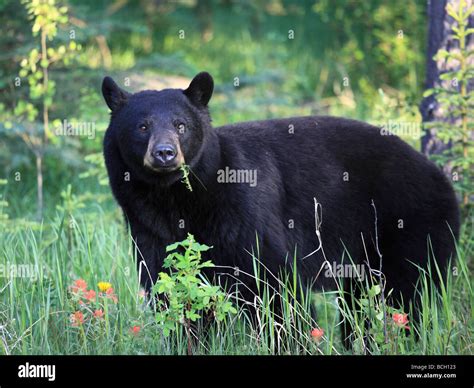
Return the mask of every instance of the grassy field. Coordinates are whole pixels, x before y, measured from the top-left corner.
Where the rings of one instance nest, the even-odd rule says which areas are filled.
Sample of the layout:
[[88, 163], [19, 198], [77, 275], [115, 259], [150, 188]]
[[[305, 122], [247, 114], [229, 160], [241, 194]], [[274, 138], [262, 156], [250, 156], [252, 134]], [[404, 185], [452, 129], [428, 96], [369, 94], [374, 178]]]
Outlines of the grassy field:
[[[8, 354], [188, 354], [187, 339], [183, 326], [166, 338], [139, 288], [132, 243], [127, 234], [118, 211], [106, 212], [97, 206], [93, 212], [58, 210], [56, 217], [43, 225], [4, 223], [6, 229], [0, 235], [0, 268], [13, 274], [8, 278], [0, 278], [0, 353]], [[473, 354], [473, 315], [474, 293], [472, 287], [472, 276], [473, 230], [464, 227], [455, 268], [457, 273], [448, 277], [447, 283], [437, 290], [426, 284], [422, 289], [422, 313], [419, 322], [407, 322], [410, 327], [409, 335], [393, 321], [393, 314], [388, 309], [385, 322], [380, 316], [379, 298], [368, 289], [366, 301], [374, 301], [374, 309], [368, 310], [361, 306], [360, 314], [354, 315], [345, 310], [338, 291], [319, 293], [304, 305], [286, 310], [283, 325], [275, 324], [267, 309], [268, 303], [264, 300], [259, 307], [261, 320], [252, 324], [244, 311], [230, 315], [221, 323], [214, 325], [206, 333], [198, 326], [193, 335], [192, 354], [458, 354]], [[342, 315], [356, 326], [353, 349], [347, 351], [342, 344], [339, 327]], [[74, 295], [72, 287], [79, 278], [87, 282], [87, 288], [96, 291], [94, 300], [80, 306]], [[318, 322], [310, 322], [308, 303], [317, 303]], [[98, 282], [110, 282], [114, 290], [110, 294], [100, 293]], [[321, 327], [325, 335], [312, 335], [311, 329]], [[368, 333], [363, 321], [369, 317], [373, 323]], [[290, 291], [285, 284], [280, 291], [283, 295]], [[93, 317], [95, 310], [102, 310], [101, 316]], [[387, 338], [380, 339], [385, 329]]]

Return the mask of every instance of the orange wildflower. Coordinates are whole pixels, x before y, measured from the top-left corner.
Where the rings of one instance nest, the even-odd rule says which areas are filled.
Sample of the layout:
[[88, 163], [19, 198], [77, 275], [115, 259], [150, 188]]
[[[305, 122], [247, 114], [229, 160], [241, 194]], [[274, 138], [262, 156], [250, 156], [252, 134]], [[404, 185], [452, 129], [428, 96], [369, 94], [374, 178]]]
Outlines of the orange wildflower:
[[83, 296], [86, 300], [90, 302], [94, 302], [96, 297], [96, 292], [92, 289], [85, 292], [84, 292]]
[[114, 289], [111, 287], [107, 289], [106, 293], [106, 297], [112, 299], [114, 303], [117, 303], [118, 301], [118, 299], [114, 292]]
[[324, 334], [324, 330], [321, 328], [314, 328], [311, 332], [311, 337], [317, 342], [319, 342], [321, 338], [322, 338]]
[[408, 314], [402, 313], [394, 313], [392, 317], [393, 320], [396, 326], [401, 327], [406, 329], [410, 329], [407, 324], [408, 324]]
[[70, 318], [72, 326], [76, 327], [82, 325], [84, 322], [84, 314], [80, 311], [76, 311], [75, 313], [71, 314]]
[[74, 293], [82, 292], [86, 291], [87, 287], [87, 283], [85, 280], [81, 279], [77, 279], [74, 283], [75, 284], [71, 287], [71, 291]]

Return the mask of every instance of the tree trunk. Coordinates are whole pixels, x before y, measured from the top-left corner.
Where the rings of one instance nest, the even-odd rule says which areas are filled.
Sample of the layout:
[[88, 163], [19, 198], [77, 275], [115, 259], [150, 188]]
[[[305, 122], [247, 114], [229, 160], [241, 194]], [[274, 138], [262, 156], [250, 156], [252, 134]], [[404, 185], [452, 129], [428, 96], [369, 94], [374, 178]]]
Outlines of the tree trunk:
[[[440, 49], [444, 49], [448, 51], [457, 50], [460, 44], [452, 38], [452, 26], [457, 24], [453, 18], [446, 13], [446, 4], [451, 3], [456, 9], [459, 5], [459, 0], [428, 0], [427, 8], [428, 18], [428, 40], [426, 70], [425, 89], [430, 89], [436, 87], [446, 87], [450, 81], [440, 81], [440, 75], [447, 71], [455, 70], [458, 64], [454, 64], [445, 60], [434, 60], [433, 57]], [[442, 121], [447, 120], [446, 113], [441, 108], [436, 100], [435, 96], [432, 95], [423, 99], [420, 105], [420, 110], [422, 117], [423, 123]], [[437, 139], [436, 132], [437, 133], [436, 127], [427, 129], [425, 125], [424, 134], [421, 139], [421, 151], [427, 155], [439, 154], [451, 146]], [[471, 34], [468, 41], [468, 47], [474, 43], [473, 35]], [[471, 15], [469, 22], [469, 27], [474, 26], [474, 19]], [[468, 0], [468, 4], [472, 5], [472, 0]]]

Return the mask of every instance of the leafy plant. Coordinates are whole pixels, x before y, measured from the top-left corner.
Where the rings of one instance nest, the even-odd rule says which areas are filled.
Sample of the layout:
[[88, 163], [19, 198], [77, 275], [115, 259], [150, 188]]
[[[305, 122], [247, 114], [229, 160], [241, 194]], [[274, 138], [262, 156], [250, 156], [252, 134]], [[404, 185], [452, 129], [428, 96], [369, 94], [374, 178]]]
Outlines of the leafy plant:
[[187, 189], [192, 192], [193, 190], [190, 181], [189, 177], [190, 169], [188, 165], [184, 165], [184, 163], [181, 167], [181, 170], [183, 174], [182, 182], [186, 185]]
[[87, 155], [83, 159], [91, 165], [87, 170], [78, 176], [82, 179], [94, 177], [96, 178], [100, 186], [107, 186], [109, 181], [108, 178], [105, 167], [105, 164], [102, 152], [98, 152]]
[[385, 302], [386, 298], [390, 296], [391, 290], [384, 297], [382, 294], [382, 286], [376, 283], [377, 279], [373, 279], [372, 284], [367, 283], [361, 290], [361, 297], [354, 300], [355, 310], [351, 311], [345, 306], [341, 306], [341, 313], [352, 325], [354, 329], [353, 345], [356, 351], [365, 354], [376, 351], [386, 354], [394, 354], [403, 353], [403, 347], [410, 338], [405, 335], [405, 330], [412, 330], [408, 325], [408, 314], [401, 312]]
[[[43, 211], [43, 161], [47, 143], [54, 137], [50, 127], [50, 111], [55, 93], [55, 82], [51, 80], [49, 72], [51, 67], [60, 63], [67, 65], [72, 58], [71, 54], [80, 48], [72, 39], [68, 46], [64, 45], [54, 47], [49, 43], [58, 35], [58, 26], [64, 25], [68, 22], [67, 7], [58, 7], [54, 0], [22, 0], [32, 24], [32, 32], [34, 37], [39, 36], [39, 47], [34, 47], [20, 62], [21, 68], [17, 82], [20, 87], [23, 78], [28, 80], [29, 92], [29, 101], [19, 100], [14, 109], [10, 119], [22, 124], [16, 125], [15, 129], [19, 136], [35, 155], [37, 180], [37, 205], [38, 219], [42, 219]], [[9, 119], [5, 124], [7, 128], [13, 126]], [[41, 112], [41, 125], [36, 121]]]
[[166, 250], [170, 254], [164, 259], [163, 267], [169, 270], [169, 273], [161, 272], [157, 281], [153, 288], [154, 295], [158, 297], [158, 311], [156, 315], [156, 321], [162, 326], [164, 335], [169, 336], [171, 332], [176, 330], [179, 325], [183, 325], [185, 329], [188, 343], [188, 354], [192, 354], [192, 324], [201, 318], [203, 314], [212, 314], [218, 322], [223, 321], [229, 313], [236, 314], [236, 310], [219, 286], [213, 286], [206, 280], [201, 272], [202, 268], [209, 268], [215, 265], [210, 261], [202, 261], [201, 253], [209, 250], [211, 247], [196, 242], [193, 235], [189, 234], [185, 240], [167, 246]]
[[474, 6], [468, 7], [466, 0], [461, 0], [457, 10], [451, 3], [447, 3], [447, 13], [457, 21], [452, 28], [453, 38], [459, 42], [459, 50], [452, 50], [448, 51], [444, 49], [439, 50], [434, 59], [440, 61], [450, 61], [458, 66], [453, 66], [453, 70], [447, 71], [440, 76], [441, 81], [446, 81], [442, 86], [427, 90], [425, 96], [435, 94], [437, 100], [441, 107], [446, 113], [447, 121], [429, 123], [430, 126], [436, 127], [439, 139], [450, 145], [442, 154], [433, 157], [438, 163], [445, 166], [450, 165], [452, 172], [452, 178], [454, 186], [462, 196], [463, 205], [467, 206], [474, 191], [474, 153], [472, 131], [474, 127], [474, 92], [468, 89], [469, 84], [474, 77], [474, 52], [467, 47], [468, 36], [474, 33], [474, 29], [468, 27], [470, 17], [474, 12]]

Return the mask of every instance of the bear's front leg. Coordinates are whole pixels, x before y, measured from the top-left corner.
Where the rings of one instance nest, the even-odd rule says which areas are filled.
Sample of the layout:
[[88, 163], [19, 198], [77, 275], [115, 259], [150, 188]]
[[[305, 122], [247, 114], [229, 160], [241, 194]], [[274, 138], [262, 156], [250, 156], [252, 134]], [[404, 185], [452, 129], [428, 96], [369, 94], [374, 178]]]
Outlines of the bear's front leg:
[[151, 288], [158, 278], [158, 274], [162, 271], [162, 265], [166, 255], [166, 242], [151, 233], [145, 228], [139, 225], [131, 225], [131, 233], [134, 244], [138, 271], [141, 285], [147, 293], [151, 293]]

